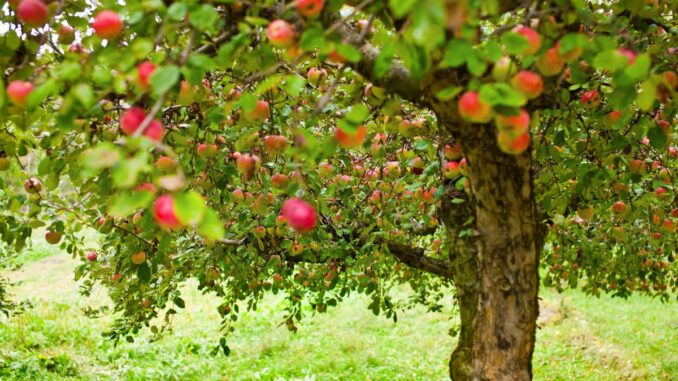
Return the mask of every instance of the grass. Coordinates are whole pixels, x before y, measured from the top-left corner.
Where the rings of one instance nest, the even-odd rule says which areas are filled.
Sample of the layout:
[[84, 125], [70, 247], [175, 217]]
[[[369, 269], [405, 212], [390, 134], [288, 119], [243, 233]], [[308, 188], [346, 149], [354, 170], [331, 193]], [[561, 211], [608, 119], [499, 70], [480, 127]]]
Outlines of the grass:
[[[186, 310], [177, 317], [174, 333], [153, 344], [148, 343], [144, 334], [134, 343], [124, 343], [115, 347], [99, 335], [107, 320], [85, 319], [80, 309], [106, 297], [101, 289], [88, 301], [77, 294], [77, 285], [72, 279], [73, 261], [64, 254], [51, 255], [33, 254], [36, 261], [9, 275], [21, 284], [14, 290], [17, 298], [30, 298], [36, 307], [10, 319], [0, 318], [0, 380], [307, 380], [447, 380], [447, 361], [456, 340], [446, 334], [454, 324], [448, 316], [417, 309], [402, 313], [397, 324], [382, 317], [375, 317], [367, 309], [368, 300], [356, 296], [340, 306], [301, 323], [299, 333], [291, 334], [281, 323], [282, 309], [276, 298], [268, 298], [257, 312], [243, 314], [236, 333], [230, 337], [231, 357], [212, 357], [209, 353], [220, 332], [215, 298], [202, 295], [189, 285], [185, 289]], [[541, 326], [533, 364], [536, 380], [678, 380], [678, 356], [674, 348], [678, 342], [678, 311], [676, 303], [666, 304], [644, 297], [632, 297], [628, 301], [590, 298], [574, 291], [561, 295], [545, 289], [543, 296]]]

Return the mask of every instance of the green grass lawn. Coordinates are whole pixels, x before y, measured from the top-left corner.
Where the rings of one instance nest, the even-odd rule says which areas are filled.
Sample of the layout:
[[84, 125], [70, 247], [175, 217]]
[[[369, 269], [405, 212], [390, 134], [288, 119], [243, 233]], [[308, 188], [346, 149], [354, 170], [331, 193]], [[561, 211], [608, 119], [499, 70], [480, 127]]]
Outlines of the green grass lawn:
[[[267, 299], [255, 313], [243, 313], [236, 332], [230, 339], [231, 357], [212, 357], [209, 353], [219, 336], [219, 321], [214, 298], [202, 295], [188, 284], [185, 291], [186, 309], [177, 318], [173, 334], [155, 343], [148, 343], [144, 334], [134, 343], [123, 343], [116, 347], [99, 335], [108, 319], [89, 319], [83, 316], [81, 308], [105, 300], [104, 290], [99, 290], [89, 300], [79, 296], [71, 271], [75, 262], [62, 253], [54, 255], [39, 250], [29, 255], [34, 261], [21, 270], [9, 273], [11, 279], [22, 282], [14, 291], [16, 299], [31, 299], [35, 306], [22, 315], [8, 319], [0, 316], [0, 380], [383, 380], [447, 380], [447, 359], [456, 341], [446, 333], [456, 322], [445, 314], [431, 313], [418, 309], [402, 313], [397, 324], [383, 317], [376, 317], [368, 310], [366, 298], [355, 296], [339, 307], [301, 323], [296, 334], [291, 334], [281, 322], [282, 308], [276, 298]], [[590, 298], [574, 291], [561, 295], [544, 289], [541, 322], [534, 362], [535, 380], [678, 380], [678, 303], [667, 304], [645, 297], [633, 297], [627, 301], [605, 298]]]

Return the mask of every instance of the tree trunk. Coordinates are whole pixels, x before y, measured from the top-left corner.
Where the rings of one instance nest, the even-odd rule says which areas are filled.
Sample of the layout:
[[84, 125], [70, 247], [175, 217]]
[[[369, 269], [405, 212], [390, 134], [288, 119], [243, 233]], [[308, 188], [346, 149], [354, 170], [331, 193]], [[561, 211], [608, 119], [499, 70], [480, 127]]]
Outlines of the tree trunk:
[[454, 381], [477, 380], [532, 380], [531, 362], [535, 339], [536, 321], [538, 314], [538, 259], [542, 243], [532, 187], [531, 158], [528, 152], [518, 156], [504, 155], [496, 145], [495, 127], [491, 125], [465, 125], [454, 129], [461, 141], [465, 156], [469, 164], [475, 220], [475, 261], [470, 261], [464, 270], [470, 272], [455, 279], [461, 313], [461, 329], [459, 342], [450, 362], [450, 376]]

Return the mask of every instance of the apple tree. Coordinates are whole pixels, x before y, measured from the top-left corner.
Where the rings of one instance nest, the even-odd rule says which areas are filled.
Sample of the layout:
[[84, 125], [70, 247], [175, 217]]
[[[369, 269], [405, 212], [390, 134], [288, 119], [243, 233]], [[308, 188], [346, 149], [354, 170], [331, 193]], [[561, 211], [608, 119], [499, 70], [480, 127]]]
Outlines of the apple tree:
[[[117, 319], [106, 335], [115, 340], [128, 339], [144, 327], [161, 336], [183, 305], [179, 284], [194, 278], [202, 291], [219, 296], [224, 335], [215, 348], [228, 354], [227, 336], [240, 314], [255, 308], [265, 293], [283, 294], [287, 304], [283, 320], [291, 331], [309, 308], [320, 314], [352, 293], [368, 294], [372, 312], [396, 319], [398, 310], [417, 302], [439, 310], [444, 296], [454, 292], [462, 323], [449, 370], [453, 380], [531, 380], [541, 270], [543, 284], [561, 289], [577, 286], [594, 295], [607, 293], [624, 298], [635, 291], [666, 299], [675, 294], [678, 203], [675, 192], [678, 155], [671, 139], [676, 129], [676, 3], [663, 0], [585, 1], [450, 0], [144, 1], [70, 1], [12, 0], [3, 4], [0, 26], [0, 171], [0, 228], [2, 256], [10, 256], [32, 241], [32, 229], [45, 228], [45, 241], [61, 247], [83, 262], [75, 271], [86, 295], [96, 283], [108, 287]], [[406, 283], [414, 290], [411, 300], [399, 300], [389, 290]], [[88, 227], [101, 232], [97, 247], [80, 234]]]

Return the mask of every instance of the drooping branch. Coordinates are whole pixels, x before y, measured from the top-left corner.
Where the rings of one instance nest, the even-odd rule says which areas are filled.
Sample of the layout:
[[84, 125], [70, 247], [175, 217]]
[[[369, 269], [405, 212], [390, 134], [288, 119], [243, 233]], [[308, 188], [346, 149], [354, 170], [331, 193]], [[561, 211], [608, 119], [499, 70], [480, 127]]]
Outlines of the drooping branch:
[[411, 247], [407, 245], [391, 242], [387, 242], [387, 246], [390, 252], [401, 262], [411, 267], [430, 273], [434, 274], [447, 279], [451, 279], [453, 275], [453, 267], [451, 263], [445, 260], [437, 259], [426, 256], [423, 249]]

